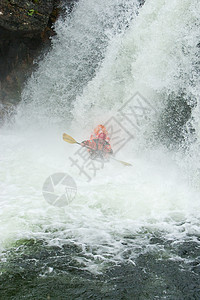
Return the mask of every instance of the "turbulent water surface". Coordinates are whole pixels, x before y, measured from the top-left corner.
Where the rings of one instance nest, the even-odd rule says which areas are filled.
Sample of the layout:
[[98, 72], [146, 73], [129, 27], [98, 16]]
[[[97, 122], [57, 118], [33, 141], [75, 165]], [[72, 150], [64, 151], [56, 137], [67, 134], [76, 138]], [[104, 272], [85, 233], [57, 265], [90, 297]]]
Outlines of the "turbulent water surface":
[[[198, 0], [149, 0], [140, 8], [137, 1], [111, 0], [86, 0], [78, 2], [70, 16], [59, 20], [56, 25], [57, 36], [52, 40], [52, 49], [38, 64], [38, 68], [26, 84], [15, 116], [0, 129], [0, 299], [181, 299], [200, 299], [200, 172], [199, 61], [199, 22], [200, 4]], [[108, 162], [90, 161], [87, 152], [80, 152], [79, 145], [66, 143], [61, 139], [64, 131], [79, 141], [87, 139], [97, 124], [106, 124], [116, 159], [131, 162], [132, 168], [112, 159]], [[44, 182], [51, 174], [65, 173], [72, 176], [77, 186], [77, 193], [71, 204], [64, 206], [50, 205], [45, 199], [42, 192]]]

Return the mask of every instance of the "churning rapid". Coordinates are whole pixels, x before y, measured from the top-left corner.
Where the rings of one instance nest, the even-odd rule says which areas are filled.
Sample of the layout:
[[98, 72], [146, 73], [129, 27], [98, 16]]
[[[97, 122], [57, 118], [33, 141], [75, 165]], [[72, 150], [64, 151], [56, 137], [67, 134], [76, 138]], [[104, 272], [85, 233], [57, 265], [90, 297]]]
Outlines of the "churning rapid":
[[[92, 293], [88, 287], [93, 284], [93, 300], [97, 295], [110, 299], [195, 299], [200, 297], [198, 282], [200, 273], [199, 264], [200, 237], [199, 233], [200, 185], [200, 127], [199, 100], [200, 88], [199, 75], [200, 47], [199, 24], [200, 2], [196, 0], [147, 0], [140, 8], [138, 1], [128, 0], [81, 0], [75, 6], [72, 13], [60, 18], [56, 25], [57, 36], [52, 39], [52, 48], [38, 63], [38, 67], [26, 84], [15, 117], [7, 121], [0, 132], [0, 250], [2, 254], [0, 271], [2, 295], [11, 295], [8, 277], [12, 276], [13, 291], [17, 291], [20, 281], [24, 286], [24, 291], [13, 299], [21, 299], [20, 295], [31, 297], [31, 280], [34, 287], [32, 294], [41, 299], [48, 294], [54, 299], [76, 299], [83, 293], [86, 300]], [[80, 154], [78, 145], [65, 143], [61, 138], [64, 131], [80, 142], [88, 138], [97, 124], [105, 124], [110, 132], [115, 158], [131, 163], [133, 167], [127, 167], [112, 159], [103, 165], [99, 162], [92, 163]], [[54, 173], [66, 173], [72, 176], [77, 186], [77, 196], [69, 205], [62, 207], [50, 206], [43, 197], [42, 188], [46, 179]], [[53, 279], [63, 285], [63, 289], [49, 291], [49, 280]], [[69, 292], [62, 281], [63, 277], [71, 278], [67, 284], [71, 286], [70, 297], [62, 298], [62, 291]], [[72, 292], [77, 289], [76, 280], [85, 285], [85, 291]], [[38, 278], [43, 281], [46, 288], [38, 290]]]

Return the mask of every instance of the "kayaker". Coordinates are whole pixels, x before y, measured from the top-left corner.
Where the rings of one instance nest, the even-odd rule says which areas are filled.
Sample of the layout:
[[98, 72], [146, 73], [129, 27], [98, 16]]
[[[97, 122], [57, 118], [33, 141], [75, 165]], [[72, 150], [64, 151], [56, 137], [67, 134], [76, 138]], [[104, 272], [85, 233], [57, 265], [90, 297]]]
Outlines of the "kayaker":
[[108, 160], [110, 155], [113, 154], [113, 151], [109, 142], [109, 139], [107, 131], [103, 125], [99, 125], [95, 128], [93, 136], [91, 134], [90, 140], [86, 140], [81, 143], [81, 146], [86, 147], [90, 155], [90, 158], [93, 159], [100, 158], [104, 160]]

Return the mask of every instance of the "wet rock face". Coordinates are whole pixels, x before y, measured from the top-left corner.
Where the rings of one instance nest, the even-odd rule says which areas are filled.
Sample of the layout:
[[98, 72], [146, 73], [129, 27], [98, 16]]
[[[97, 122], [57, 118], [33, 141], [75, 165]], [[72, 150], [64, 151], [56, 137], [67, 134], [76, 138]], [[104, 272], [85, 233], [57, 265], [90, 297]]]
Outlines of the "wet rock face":
[[32, 33], [36, 32], [40, 32], [44, 30], [48, 23], [49, 17], [53, 9], [54, 4], [54, 0], [48, 0], [44, 1], [38, 0], [32, 0], [27, 1], [21, 0], [1, 0], [0, 11], [0, 26], [7, 30], [19, 33], [23, 33], [30, 32]]
[[27, 37], [22, 37], [16, 36], [7, 31], [0, 30], [1, 35], [0, 50], [0, 83], [1, 81], [0, 90], [0, 98], [1, 102], [9, 102], [13, 103], [20, 97], [21, 87], [28, 73], [29, 68], [32, 66], [36, 53], [39, 53], [39, 49], [41, 48], [41, 39], [36, 36], [31, 38]]
[[[41, 50], [50, 47], [50, 42], [49, 37], [55, 34], [52, 26], [59, 15], [61, 0], [1, 0], [0, 5], [0, 103], [4, 103], [4, 107], [10, 107], [10, 104], [16, 104], [20, 99], [21, 91], [26, 80], [33, 69], [33, 61], [41, 52]], [[1, 111], [2, 106], [0, 108]]]

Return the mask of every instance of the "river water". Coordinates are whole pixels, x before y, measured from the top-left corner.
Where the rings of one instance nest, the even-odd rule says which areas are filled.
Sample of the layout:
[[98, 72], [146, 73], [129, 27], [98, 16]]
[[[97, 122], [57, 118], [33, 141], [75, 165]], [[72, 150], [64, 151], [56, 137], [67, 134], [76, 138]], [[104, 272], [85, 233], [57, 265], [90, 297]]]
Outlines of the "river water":
[[[200, 299], [200, 180], [200, 165], [199, 144], [200, 140], [199, 93], [199, 21], [200, 3], [196, 0], [149, 0], [140, 8], [137, 1], [109, 0], [85, 0], [78, 3], [71, 14], [59, 19], [56, 25], [57, 36], [52, 39], [52, 49], [37, 61], [38, 67], [26, 83], [16, 114], [0, 129], [0, 252], [0, 299], [189, 299]], [[90, 161], [87, 152], [81, 152], [78, 145], [64, 142], [61, 135], [65, 132], [78, 141], [87, 140], [97, 124], [106, 124], [116, 159], [132, 163], [131, 167], [112, 159], [108, 162]], [[77, 189], [76, 197], [70, 203], [63, 206], [50, 205], [43, 195], [43, 185], [48, 177], [58, 173], [69, 174], [76, 183]]]

